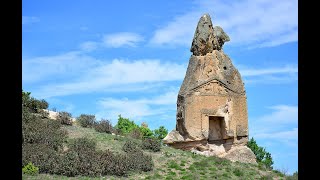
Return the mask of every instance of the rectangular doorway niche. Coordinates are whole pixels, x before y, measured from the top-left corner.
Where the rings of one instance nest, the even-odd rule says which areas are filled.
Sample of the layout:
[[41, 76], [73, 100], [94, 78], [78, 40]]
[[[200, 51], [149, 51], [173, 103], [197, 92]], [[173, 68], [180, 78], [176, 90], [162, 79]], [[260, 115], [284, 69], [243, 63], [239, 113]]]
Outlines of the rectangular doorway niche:
[[224, 117], [218, 116], [209, 116], [209, 134], [208, 141], [213, 142], [219, 142], [223, 141], [224, 135], [226, 134], [225, 130], [225, 126]]

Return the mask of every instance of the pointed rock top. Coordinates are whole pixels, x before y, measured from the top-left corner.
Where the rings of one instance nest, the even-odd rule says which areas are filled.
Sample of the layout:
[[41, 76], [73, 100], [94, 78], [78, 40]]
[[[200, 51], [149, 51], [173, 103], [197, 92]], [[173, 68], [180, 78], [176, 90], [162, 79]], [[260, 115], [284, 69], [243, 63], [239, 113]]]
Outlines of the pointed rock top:
[[221, 27], [217, 26], [218, 27], [213, 27], [210, 15], [206, 12], [200, 19], [197, 26], [190, 51], [194, 53], [192, 54], [198, 56], [203, 56], [211, 52], [216, 49], [221, 50], [224, 43], [230, 40], [229, 36], [225, 33]]
[[206, 21], [207, 21], [211, 23], [212, 24], [210, 15], [207, 13], [206, 13], [203, 15], [202, 16], [200, 19], [200, 22], [202, 18], [203, 20]]

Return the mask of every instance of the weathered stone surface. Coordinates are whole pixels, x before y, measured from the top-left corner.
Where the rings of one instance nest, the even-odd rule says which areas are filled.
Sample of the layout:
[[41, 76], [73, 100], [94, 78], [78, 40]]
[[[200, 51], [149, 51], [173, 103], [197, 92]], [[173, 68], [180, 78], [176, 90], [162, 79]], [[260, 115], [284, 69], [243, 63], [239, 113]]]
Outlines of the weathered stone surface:
[[220, 26], [217, 26], [213, 27], [213, 33], [214, 37], [217, 42], [216, 44], [215, 42], [215, 46], [217, 50], [221, 50], [223, 45], [225, 44], [223, 43], [230, 41], [230, 38], [229, 37], [223, 30]]
[[216, 156], [218, 157], [227, 159], [233, 162], [237, 161], [239, 162], [248, 163], [257, 164], [255, 155], [254, 154], [248, 147], [244, 146], [237, 146], [230, 148], [226, 148], [226, 146], [222, 144], [221, 145], [209, 144], [208, 143], [208, 147], [205, 149], [199, 149], [199, 145], [195, 148], [191, 149], [191, 152], [202, 155], [208, 156]]
[[163, 142], [167, 144], [171, 143], [182, 142], [184, 141], [184, 138], [180, 135], [178, 131], [173, 130], [173, 131], [170, 132], [163, 140]]
[[[44, 111], [48, 113], [48, 117], [51, 119], [56, 120], [58, 115], [58, 112], [51, 111], [46, 109], [43, 109]], [[71, 118], [74, 123], [76, 121], [76, 119], [72, 117], [73, 118]]]
[[231, 148], [227, 153], [220, 156], [220, 157], [228, 159], [234, 162], [236, 161], [246, 163], [250, 163], [257, 164], [255, 155], [254, 154], [251, 150], [251, 149], [246, 146], [238, 146]]
[[204, 14], [200, 19], [197, 26], [194, 36], [192, 44], [190, 51], [194, 53], [193, 54], [198, 56], [201, 55], [205, 55], [208, 53], [213, 51], [214, 48], [215, 50], [215, 44], [213, 43], [218, 43], [214, 39], [213, 33], [213, 29], [210, 15], [208, 14]]
[[54, 120], [57, 118], [58, 114], [58, 112], [51, 111], [46, 109], [43, 109], [44, 111], [49, 113], [48, 117], [51, 119], [55, 119]]
[[[207, 155], [216, 155], [216, 149], [222, 145], [224, 149], [225, 153], [229, 152], [232, 148], [234, 144], [245, 146], [248, 140], [248, 123], [246, 95], [244, 85], [240, 74], [233, 64], [231, 60], [222, 50], [224, 43], [230, 40], [229, 36], [218, 26], [213, 27], [209, 14], [205, 14], [200, 19], [197, 26], [191, 48], [192, 55], [191, 55], [185, 77], [179, 91], [177, 99], [176, 129], [165, 138], [165, 143], [169, 144], [180, 142], [173, 147], [188, 149], [193, 146], [195, 150]], [[207, 150], [204, 141], [210, 144], [216, 144]]]

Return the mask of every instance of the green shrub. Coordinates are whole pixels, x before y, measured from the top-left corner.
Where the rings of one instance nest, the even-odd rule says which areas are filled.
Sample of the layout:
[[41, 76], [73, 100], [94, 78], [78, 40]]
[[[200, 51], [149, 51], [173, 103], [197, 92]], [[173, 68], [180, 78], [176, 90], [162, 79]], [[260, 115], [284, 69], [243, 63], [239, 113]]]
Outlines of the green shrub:
[[140, 148], [139, 147], [139, 146], [136, 142], [132, 141], [128, 140], [130, 141], [126, 141], [122, 148], [123, 151], [128, 153], [129, 152], [135, 151]]
[[180, 168], [179, 164], [174, 161], [170, 161], [168, 164], [168, 167], [171, 168], [179, 170]]
[[60, 163], [59, 161], [59, 166], [56, 171], [55, 174], [62, 175], [70, 177], [73, 177], [79, 174], [78, 168], [78, 164], [80, 164], [80, 159], [79, 161], [78, 153], [74, 151], [67, 151], [67, 152], [63, 154]]
[[22, 90], [22, 106], [28, 109], [29, 112], [34, 113], [38, 113], [43, 109], [47, 109], [49, 105], [44, 99], [40, 100], [38, 100], [30, 96], [31, 93], [29, 92], [23, 92]]
[[168, 133], [168, 131], [164, 126], [160, 126], [159, 129], [155, 129], [154, 132], [154, 136], [159, 139], [161, 139], [165, 138]]
[[85, 176], [89, 176], [93, 177], [98, 176], [102, 174], [102, 168], [98, 152], [87, 149], [87, 151], [77, 152], [73, 150], [69, 150], [63, 154], [57, 171], [56, 170], [55, 174], [64, 175], [69, 177], [73, 177], [79, 175]]
[[141, 171], [148, 171], [152, 170], [154, 165], [152, 160], [151, 156], [147, 155], [144, 154], [142, 150], [138, 149], [134, 149], [134, 150], [128, 152], [127, 155], [127, 160], [128, 170], [132, 170], [132, 171], [136, 170]]
[[33, 165], [31, 161], [30, 163], [29, 163], [25, 166], [22, 168], [23, 173], [26, 174], [31, 175], [35, 175], [39, 173], [39, 168]]
[[63, 112], [59, 112], [57, 118], [56, 118], [61, 124], [68, 125], [72, 125], [73, 121], [72, 122], [72, 117], [71, 113], [62, 111]]
[[57, 151], [46, 145], [42, 144], [31, 144], [27, 143], [22, 145], [22, 166], [26, 166], [29, 162], [33, 162], [34, 165], [39, 168], [39, 172], [42, 173], [55, 173], [59, 165], [60, 159], [59, 155], [58, 155]]
[[129, 168], [128, 167], [129, 160], [126, 155], [120, 154], [113, 156], [111, 163], [106, 165], [111, 169], [109, 171], [111, 175], [124, 176], [126, 176], [128, 172]]
[[101, 121], [97, 122], [95, 122], [94, 127], [94, 129], [98, 132], [102, 133], [106, 133], [111, 134], [113, 132], [113, 128], [112, 125], [109, 120], [103, 119]]
[[95, 119], [95, 115], [82, 114], [75, 120], [81, 125], [79, 126], [87, 128], [88, 127], [92, 127], [94, 125]]
[[261, 163], [267, 167], [267, 168], [272, 169], [274, 168], [272, 166], [274, 162], [273, 161], [270, 153], [265, 150], [265, 148], [258, 146], [256, 142], [253, 137], [249, 140], [251, 141], [248, 141], [247, 146], [252, 150], [256, 157], [258, 163]]
[[99, 157], [99, 152], [96, 151], [96, 142], [93, 140], [84, 137], [82, 138], [75, 139], [69, 143], [69, 149], [62, 155], [62, 159], [60, 163], [59, 170], [55, 173], [58, 174], [68, 176], [74, 176], [78, 175], [89, 176], [97, 176], [101, 174], [102, 172], [102, 168], [101, 163]]
[[89, 139], [85, 137], [81, 137], [81, 138], [74, 139], [74, 140], [70, 142], [69, 146], [68, 146], [70, 150], [74, 150], [75, 152], [79, 152], [79, 153], [87, 151], [95, 151], [96, 147], [96, 141], [92, 139]]
[[148, 127], [142, 126], [139, 128], [144, 139], [145, 138], [149, 138], [153, 137], [153, 133]]
[[156, 152], [160, 151], [161, 147], [161, 143], [158, 139], [152, 138], [147, 138], [143, 140], [142, 143], [142, 149], [146, 149], [151, 150], [154, 152]]
[[105, 150], [107, 151], [102, 152], [99, 158], [102, 170], [102, 175], [109, 175], [126, 176], [128, 171], [129, 171], [129, 157], [128, 159], [127, 155], [119, 154], [114, 154], [109, 150]]
[[[32, 115], [28, 114], [30, 115], [28, 117], [23, 117], [22, 128], [22, 139], [23, 143], [37, 143], [44, 144], [51, 147], [55, 150], [57, 150], [61, 149], [64, 142], [66, 141], [67, 133], [66, 131], [61, 129], [61, 125], [59, 122], [48, 119], [42, 119], [39, 117]], [[25, 118], [29, 119], [24, 121], [24, 118]]]
[[235, 169], [234, 169], [233, 173], [237, 176], [243, 176], [243, 172], [239, 169], [237, 168]]
[[122, 115], [119, 115], [117, 124], [116, 124], [115, 128], [120, 130], [122, 134], [127, 134], [133, 130], [134, 129], [140, 127], [137, 125], [132, 121], [131, 122], [128, 118], [124, 118], [120, 116]]

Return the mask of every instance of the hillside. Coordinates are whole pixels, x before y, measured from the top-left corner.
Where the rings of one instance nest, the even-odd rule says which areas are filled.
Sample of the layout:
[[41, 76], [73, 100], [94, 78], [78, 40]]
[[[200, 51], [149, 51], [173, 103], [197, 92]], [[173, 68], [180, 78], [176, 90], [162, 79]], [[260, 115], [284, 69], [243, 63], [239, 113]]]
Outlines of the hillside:
[[[154, 163], [154, 170], [149, 172], [143, 172], [139, 173], [133, 172], [129, 173], [128, 177], [108, 176], [99, 178], [79, 177], [70, 177], [45, 174], [40, 174], [35, 176], [23, 175], [23, 179], [92, 179], [191, 179], [266, 179], [289, 179], [289, 178], [277, 171], [269, 171], [260, 166], [256, 165], [240, 163], [234, 163], [230, 161], [213, 157], [207, 157], [193, 154], [188, 151], [184, 151], [165, 146], [163, 146], [160, 152], [151, 152], [144, 149], [144, 153], [151, 155]], [[97, 144], [97, 149], [104, 150], [109, 149], [114, 152], [122, 153], [122, 147], [127, 140], [135, 141], [139, 143], [141, 140], [134, 139], [127, 137], [95, 132], [97, 131], [91, 128], [83, 128], [77, 125], [71, 126], [63, 126], [62, 128], [68, 130], [68, 141], [75, 138], [86, 137], [96, 140]]]

